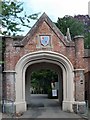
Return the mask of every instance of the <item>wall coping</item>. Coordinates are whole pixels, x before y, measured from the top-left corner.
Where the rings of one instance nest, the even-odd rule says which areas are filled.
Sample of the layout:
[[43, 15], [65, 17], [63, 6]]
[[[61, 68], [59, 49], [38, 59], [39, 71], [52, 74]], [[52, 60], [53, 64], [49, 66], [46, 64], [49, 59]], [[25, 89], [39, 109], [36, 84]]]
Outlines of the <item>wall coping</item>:
[[82, 35], [78, 35], [73, 38], [74, 40], [80, 38], [84, 38], [84, 36]]

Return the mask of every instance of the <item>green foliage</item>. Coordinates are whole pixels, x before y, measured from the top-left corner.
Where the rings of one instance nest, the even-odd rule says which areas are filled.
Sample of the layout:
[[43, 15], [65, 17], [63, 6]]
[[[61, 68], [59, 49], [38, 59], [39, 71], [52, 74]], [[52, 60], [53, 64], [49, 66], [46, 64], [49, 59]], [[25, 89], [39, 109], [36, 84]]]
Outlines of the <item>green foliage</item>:
[[16, 35], [16, 33], [22, 31], [21, 26], [25, 26], [26, 27], [31, 28], [29, 24], [31, 19], [35, 20], [36, 18], [37, 20], [38, 14], [27, 15], [25, 11], [24, 13], [24, 8], [22, 7], [23, 3], [21, 2], [19, 2], [15, 0], [11, 1], [13, 0], [4, 0], [1, 2], [2, 6], [2, 12], [0, 14], [0, 20], [1, 18], [0, 24], [1, 22], [3, 29], [4, 27], [4, 31], [2, 32], [1, 33], [1, 34], [6, 35], [11, 35], [13, 32], [13, 35]]
[[62, 18], [58, 18], [57, 23], [55, 23], [56, 25], [61, 31], [64, 35], [66, 35], [67, 29], [68, 27], [70, 30], [71, 35], [72, 39], [75, 35], [84, 35], [84, 24], [81, 22], [75, 19], [71, 16], [65, 16]]
[[54, 71], [48, 70], [39, 70], [41, 71], [33, 72], [31, 78], [32, 80], [31, 81], [32, 87], [37, 89], [38, 90], [43, 89], [44, 91], [44, 93], [46, 93], [50, 91], [51, 87], [51, 82], [53, 78], [56, 82], [58, 80], [58, 76], [57, 75]]
[[55, 23], [56, 25], [64, 35], [66, 35], [67, 29], [68, 27], [70, 30], [72, 40], [74, 36], [79, 35], [84, 35], [85, 39], [84, 44], [85, 42], [85, 48], [90, 48], [90, 25], [85, 24], [84, 22], [74, 18], [75, 17], [69, 16], [65, 16], [62, 18], [58, 18], [57, 23]]
[[88, 33], [85, 33], [85, 48], [89, 48], [90, 50], [90, 32], [86, 32]]

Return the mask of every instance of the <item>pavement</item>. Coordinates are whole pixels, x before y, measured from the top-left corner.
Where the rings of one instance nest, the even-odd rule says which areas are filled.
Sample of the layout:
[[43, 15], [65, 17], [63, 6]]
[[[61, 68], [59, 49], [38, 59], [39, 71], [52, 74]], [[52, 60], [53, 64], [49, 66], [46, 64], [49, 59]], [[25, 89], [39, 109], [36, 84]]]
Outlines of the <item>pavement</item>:
[[78, 120], [84, 120], [82, 117], [77, 114], [73, 113], [67, 112], [62, 111], [62, 110], [59, 104], [58, 99], [49, 99], [48, 100], [47, 95], [43, 94], [32, 94], [31, 96], [30, 103], [28, 105], [28, 110], [22, 114], [18, 114], [17, 116], [3, 115], [3, 118], [20, 118], [20, 120], [22, 120], [22, 118], [72, 118], [72, 119], [74, 118]]
[[28, 110], [19, 118], [79, 118], [77, 119], [81, 118], [80, 116], [74, 113], [66, 112], [62, 111], [58, 101], [58, 99], [49, 99], [48, 100], [47, 95], [37, 95], [33, 94], [31, 97], [31, 100], [29, 105], [28, 106]]

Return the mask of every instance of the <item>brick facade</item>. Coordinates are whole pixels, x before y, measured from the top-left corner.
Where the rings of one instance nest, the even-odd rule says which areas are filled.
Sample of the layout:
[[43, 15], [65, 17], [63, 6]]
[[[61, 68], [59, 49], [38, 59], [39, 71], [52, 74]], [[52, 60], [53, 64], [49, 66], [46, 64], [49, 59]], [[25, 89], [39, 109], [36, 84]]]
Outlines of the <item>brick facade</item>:
[[[4, 79], [6, 82], [5, 86], [4, 87], [5, 95], [7, 99], [13, 99], [14, 101], [15, 97], [14, 82], [13, 75], [11, 74], [15, 73], [13, 71], [15, 71], [15, 67], [20, 58], [29, 53], [30, 53], [42, 50], [47, 51], [51, 51], [62, 54], [68, 58], [72, 64], [74, 68], [74, 72], [75, 94], [75, 100], [78, 101], [84, 101], [85, 97], [84, 98], [85, 87], [84, 74], [88, 73], [88, 76], [90, 76], [90, 57], [87, 53], [87, 56], [85, 56], [84, 44], [84, 40], [83, 36], [76, 36], [73, 40], [69, 41], [65, 38], [65, 37], [52, 22], [48, 17], [46, 14], [43, 14], [39, 20], [37, 22], [32, 28], [28, 34], [24, 37], [17, 36], [16, 38], [8, 37], [3, 37], [3, 38], [5, 41], [4, 62], [5, 60], [4, 67], [4, 75], [5, 73]], [[41, 45], [40, 40], [40, 35], [46, 35], [50, 36], [50, 42], [48, 46], [45, 46]], [[86, 88], [87, 92], [88, 90], [88, 94], [90, 97], [90, 90]], [[87, 80], [89, 83], [90, 85], [90, 81], [86, 75]], [[7, 73], [7, 71], [12, 71], [12, 72], [8, 73], [10, 72]], [[90, 101], [90, 98], [88, 98], [89, 99]], [[5, 90], [6, 88], [6, 92]], [[90, 86], [89, 87], [90, 89]]]

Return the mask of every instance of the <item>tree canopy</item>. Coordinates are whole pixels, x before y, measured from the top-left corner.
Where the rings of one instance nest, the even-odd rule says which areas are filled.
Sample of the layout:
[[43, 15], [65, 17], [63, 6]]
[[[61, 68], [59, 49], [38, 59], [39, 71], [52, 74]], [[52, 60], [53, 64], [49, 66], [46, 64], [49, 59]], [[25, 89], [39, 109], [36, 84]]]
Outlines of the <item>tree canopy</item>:
[[58, 77], [57, 73], [51, 70], [47, 69], [46, 70], [42, 69], [41, 70], [33, 72], [31, 76], [31, 80], [32, 78], [31, 82], [32, 84], [31, 85], [32, 87], [37, 89], [39, 91], [41, 89], [43, 89], [43, 92], [46, 93], [51, 89], [51, 81], [53, 80], [55, 81], [53, 82], [58, 81]]
[[65, 35], [66, 35], [67, 29], [68, 27], [70, 29], [71, 37], [74, 37], [76, 35], [84, 34], [84, 24], [81, 22], [80, 21], [76, 20], [71, 16], [65, 16], [62, 18], [58, 18], [56, 25], [63, 33]]
[[83, 35], [85, 38], [85, 48], [90, 48], [90, 24], [89, 26], [90, 23], [90, 18], [88, 18], [89, 20], [88, 19], [89, 22], [87, 22], [87, 25], [84, 19], [80, 20], [79, 21], [78, 17], [74, 16], [76, 17], [69, 16], [67, 15], [62, 18], [58, 18], [57, 22], [55, 23], [56, 25], [64, 35], [66, 35], [67, 29], [68, 27], [70, 29], [70, 33], [72, 38], [72, 40], [74, 36], [79, 35]]
[[23, 3], [21, 2], [16, 1], [18, 0], [12, 0], [14, 1], [10, 0], [6, 1], [8, 0], [3, 0], [2, 2], [1, 0], [2, 8], [2, 12], [0, 13], [0, 17], [1, 21], [0, 22], [2, 26], [2, 28], [5, 30], [1, 31], [0, 30], [1, 34], [6, 35], [16, 35], [17, 33], [22, 31], [21, 27], [24, 26], [30, 28], [31, 28], [30, 23], [31, 18], [32, 20], [36, 20], [38, 16], [39, 13], [31, 14], [32, 15], [27, 15], [25, 11], [24, 12]]

